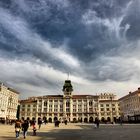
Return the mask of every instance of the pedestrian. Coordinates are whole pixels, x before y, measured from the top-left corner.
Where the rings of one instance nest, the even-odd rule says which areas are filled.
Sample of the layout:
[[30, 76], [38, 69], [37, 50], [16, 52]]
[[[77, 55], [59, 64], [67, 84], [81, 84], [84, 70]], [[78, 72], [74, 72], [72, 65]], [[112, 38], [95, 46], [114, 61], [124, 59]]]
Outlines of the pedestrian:
[[36, 130], [37, 132], [36, 126], [34, 123], [33, 128], [33, 136], [36, 136]]
[[65, 120], [65, 125], [67, 125], [67, 120]]
[[27, 135], [28, 127], [29, 129], [29, 124], [27, 120], [25, 120], [22, 125], [23, 136], [24, 138], [25, 139]]
[[15, 128], [16, 138], [19, 138], [20, 131], [21, 127], [21, 123], [20, 120], [17, 120], [15, 123]]
[[95, 120], [95, 128], [99, 128], [99, 125], [100, 121], [97, 117]]
[[39, 130], [41, 128], [42, 122], [41, 117], [40, 119], [39, 117], [38, 122]]

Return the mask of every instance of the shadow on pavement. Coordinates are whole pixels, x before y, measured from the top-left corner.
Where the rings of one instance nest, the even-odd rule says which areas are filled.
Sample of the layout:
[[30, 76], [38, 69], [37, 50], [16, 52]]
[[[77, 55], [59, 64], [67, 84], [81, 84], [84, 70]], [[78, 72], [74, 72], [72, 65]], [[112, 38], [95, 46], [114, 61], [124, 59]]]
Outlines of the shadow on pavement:
[[[58, 127], [60, 128], [55, 128], [49, 131], [45, 132], [40, 132], [43, 130], [38, 130], [37, 132], [37, 136], [33, 136], [31, 131], [29, 132], [28, 133], [26, 140], [139, 140], [140, 136], [140, 126], [124, 126], [106, 125], [102, 126], [98, 129], [95, 129], [93, 125], [76, 125], [78, 126], [77, 129], [64, 128]], [[1, 135], [0, 140], [15, 140], [15, 137], [2, 136]], [[22, 134], [19, 135], [21, 136], [20, 140], [23, 140], [23, 138]]]

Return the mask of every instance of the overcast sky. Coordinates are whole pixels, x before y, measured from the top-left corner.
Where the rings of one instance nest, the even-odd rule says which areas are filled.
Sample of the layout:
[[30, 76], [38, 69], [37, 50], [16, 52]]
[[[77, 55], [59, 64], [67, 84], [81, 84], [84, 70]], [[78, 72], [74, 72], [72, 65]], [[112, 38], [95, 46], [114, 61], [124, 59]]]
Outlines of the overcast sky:
[[67, 77], [68, 73], [70, 74], [69, 78], [72, 82], [74, 90], [73, 94], [92, 94], [94, 95], [107, 92], [114, 93], [120, 97], [124, 96], [130, 91], [135, 91], [140, 85], [140, 6], [140, 0], [0, 0], [0, 81], [13, 88], [19, 91], [22, 99], [31, 96], [35, 96], [53, 94], [62, 94], [62, 88], [64, 81]]

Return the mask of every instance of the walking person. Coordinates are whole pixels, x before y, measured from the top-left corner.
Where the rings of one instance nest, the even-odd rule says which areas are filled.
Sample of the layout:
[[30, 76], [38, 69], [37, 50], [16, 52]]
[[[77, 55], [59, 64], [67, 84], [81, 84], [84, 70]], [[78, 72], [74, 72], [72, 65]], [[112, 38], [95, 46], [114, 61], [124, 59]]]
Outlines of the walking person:
[[29, 124], [27, 120], [25, 120], [22, 125], [23, 136], [24, 138], [25, 139], [27, 135], [28, 127], [29, 129]]
[[99, 128], [99, 125], [100, 121], [97, 117], [95, 120], [95, 125], [96, 127], [94, 128]]
[[41, 128], [42, 122], [41, 117], [40, 119], [39, 117], [38, 122], [39, 130]]
[[65, 125], [67, 125], [67, 120], [65, 120]]
[[36, 136], [36, 130], [37, 132], [36, 126], [37, 125], [33, 124], [33, 136]]
[[21, 123], [18, 119], [15, 124], [15, 128], [16, 138], [19, 138], [19, 135], [21, 127]]

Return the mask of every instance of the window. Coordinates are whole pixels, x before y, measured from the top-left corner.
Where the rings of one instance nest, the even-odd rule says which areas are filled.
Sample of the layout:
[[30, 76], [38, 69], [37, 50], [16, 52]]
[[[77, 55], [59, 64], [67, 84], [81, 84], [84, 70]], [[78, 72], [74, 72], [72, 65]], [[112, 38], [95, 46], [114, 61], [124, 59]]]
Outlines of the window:
[[47, 106], [47, 101], [45, 101], [44, 104], [44, 106]]
[[82, 112], [82, 109], [78, 109], [78, 112]]
[[63, 101], [64, 100], [60, 100], [58, 101], [62, 103]]
[[30, 105], [27, 106], [30, 107]]
[[60, 108], [63, 108], [63, 105], [60, 105]]
[[106, 107], [109, 107], [109, 104], [106, 104]]
[[47, 112], [47, 108], [44, 108], [44, 112]]
[[104, 107], [103, 103], [102, 105], [101, 103], [100, 107]]
[[63, 115], [61, 112], [60, 116], [62, 117]]
[[76, 116], [75, 112], [74, 114], [73, 112], [73, 116]]
[[60, 108], [60, 112], [63, 112], [63, 108]]
[[76, 112], [76, 109], [73, 109], [73, 112]]
[[66, 107], [70, 107], [70, 102], [66, 102]]
[[89, 104], [89, 106], [92, 106], [92, 101], [90, 101]]
[[110, 109], [108, 108], [105, 109], [108, 111], [110, 111]]
[[101, 108], [101, 111], [104, 111], [104, 108]]
[[76, 105], [73, 105], [73, 108], [76, 108]]
[[101, 116], [104, 116], [104, 113], [101, 113]]
[[79, 105], [78, 104], [78, 108], [81, 108], [83, 106]]
[[112, 111], [115, 111], [115, 108], [112, 108]]
[[91, 108], [89, 108], [89, 112], [93, 112], [93, 109]]
[[30, 113], [27, 113], [27, 116], [30, 116]]
[[68, 108], [66, 108], [66, 112], [70, 112], [70, 109]]
[[73, 100], [73, 102], [76, 102], [76, 100]]
[[87, 105], [85, 103], [84, 108], [87, 108]]

